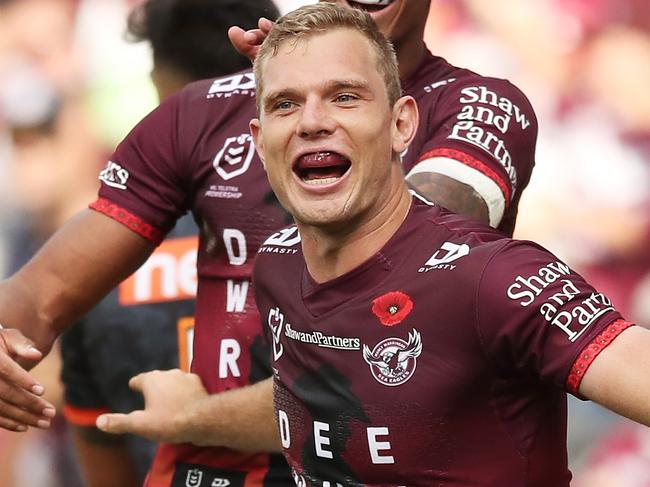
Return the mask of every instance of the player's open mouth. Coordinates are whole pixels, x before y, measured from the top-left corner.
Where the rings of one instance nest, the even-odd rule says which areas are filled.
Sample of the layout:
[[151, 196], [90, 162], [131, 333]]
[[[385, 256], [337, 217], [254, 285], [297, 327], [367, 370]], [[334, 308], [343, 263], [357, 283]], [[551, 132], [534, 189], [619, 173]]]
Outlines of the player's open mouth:
[[294, 164], [294, 172], [300, 179], [304, 183], [311, 186], [319, 186], [333, 184], [345, 175], [351, 166], [350, 161], [346, 158], [338, 153], [326, 151], [321, 151], [301, 155]]
[[361, 0], [359, 1], [347, 0], [347, 2], [351, 7], [367, 11], [367, 12], [371, 13], [383, 10], [391, 4], [393, 0]]

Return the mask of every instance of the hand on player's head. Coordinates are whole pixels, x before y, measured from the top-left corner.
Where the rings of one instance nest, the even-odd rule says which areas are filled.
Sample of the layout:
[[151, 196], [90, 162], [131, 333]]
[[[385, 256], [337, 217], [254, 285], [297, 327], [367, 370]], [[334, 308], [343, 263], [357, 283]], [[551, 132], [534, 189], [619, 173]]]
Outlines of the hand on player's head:
[[263, 17], [259, 19], [257, 29], [244, 30], [237, 26], [232, 26], [228, 31], [228, 35], [232, 44], [237, 51], [243, 55], [249, 58], [251, 62], [254, 62], [260, 46], [270, 31], [273, 25], [272, 21]]

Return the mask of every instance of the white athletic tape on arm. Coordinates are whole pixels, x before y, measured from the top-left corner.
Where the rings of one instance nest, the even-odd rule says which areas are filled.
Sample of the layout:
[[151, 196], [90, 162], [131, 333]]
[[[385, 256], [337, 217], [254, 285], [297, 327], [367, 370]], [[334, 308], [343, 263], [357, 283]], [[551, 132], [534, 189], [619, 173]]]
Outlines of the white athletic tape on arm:
[[472, 187], [483, 199], [487, 205], [489, 216], [489, 224], [496, 228], [499, 224], [503, 216], [505, 208], [505, 198], [497, 183], [480, 171], [451, 158], [441, 157], [434, 157], [420, 162], [407, 174], [407, 178], [412, 175], [426, 172], [442, 174]]

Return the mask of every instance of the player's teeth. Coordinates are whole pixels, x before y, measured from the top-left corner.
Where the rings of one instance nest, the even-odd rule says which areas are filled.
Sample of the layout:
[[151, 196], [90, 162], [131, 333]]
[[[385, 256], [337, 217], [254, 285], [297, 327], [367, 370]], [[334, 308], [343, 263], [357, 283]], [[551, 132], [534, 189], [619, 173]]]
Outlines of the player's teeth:
[[314, 179], [303, 179], [304, 182], [309, 185], [324, 185], [333, 183], [337, 181], [339, 179], [336, 177], [328, 177], [330, 178]]

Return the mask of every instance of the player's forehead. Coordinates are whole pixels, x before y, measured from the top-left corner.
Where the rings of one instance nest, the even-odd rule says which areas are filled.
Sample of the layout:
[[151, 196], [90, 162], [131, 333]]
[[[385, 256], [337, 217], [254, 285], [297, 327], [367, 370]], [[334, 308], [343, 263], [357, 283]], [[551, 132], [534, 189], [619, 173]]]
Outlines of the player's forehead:
[[279, 44], [276, 52], [263, 62], [261, 72], [266, 92], [279, 90], [291, 86], [304, 86], [333, 84], [337, 83], [355, 85], [368, 84], [375, 80], [381, 80], [377, 51], [373, 49], [370, 41], [361, 33], [349, 28], [342, 28], [301, 37], [297, 39], [286, 39]]

